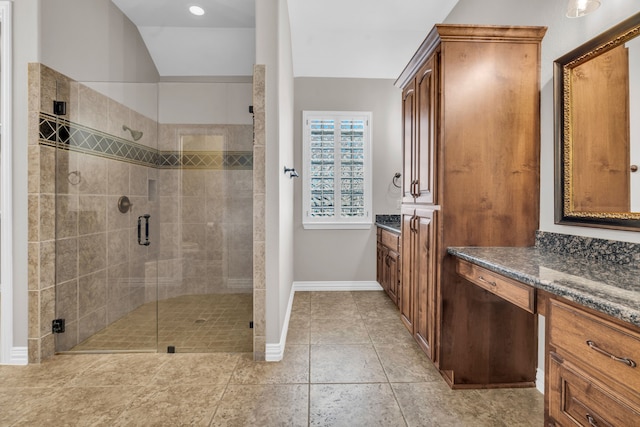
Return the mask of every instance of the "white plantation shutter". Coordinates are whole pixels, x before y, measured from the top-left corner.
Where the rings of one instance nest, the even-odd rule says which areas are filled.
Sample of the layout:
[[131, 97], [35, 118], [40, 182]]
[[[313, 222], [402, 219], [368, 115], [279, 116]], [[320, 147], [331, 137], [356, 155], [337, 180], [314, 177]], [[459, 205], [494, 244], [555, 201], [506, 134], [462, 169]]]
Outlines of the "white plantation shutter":
[[371, 170], [370, 142], [371, 112], [322, 112], [304, 111], [303, 116], [303, 156], [304, 160], [303, 181], [303, 224], [305, 228], [367, 228], [371, 226]]

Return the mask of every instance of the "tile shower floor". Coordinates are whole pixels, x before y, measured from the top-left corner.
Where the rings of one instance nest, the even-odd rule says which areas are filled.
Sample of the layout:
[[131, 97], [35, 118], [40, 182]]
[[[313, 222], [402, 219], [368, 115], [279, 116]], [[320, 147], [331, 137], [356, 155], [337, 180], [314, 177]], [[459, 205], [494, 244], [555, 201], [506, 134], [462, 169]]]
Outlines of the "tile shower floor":
[[252, 352], [253, 332], [249, 325], [252, 320], [253, 298], [252, 293], [238, 293], [236, 294], [217, 294], [180, 296], [143, 305], [71, 349], [71, 351], [103, 351], [146, 350], [166, 352], [168, 346], [174, 346], [177, 352]]
[[397, 310], [382, 292], [341, 292], [321, 293], [296, 293], [290, 323], [284, 360], [280, 362], [254, 362], [250, 353], [58, 355], [41, 364], [23, 367], [0, 366], [0, 426], [86, 426], [175, 425], [222, 426], [543, 426], [543, 396], [534, 389], [450, 390], [401, 324]]

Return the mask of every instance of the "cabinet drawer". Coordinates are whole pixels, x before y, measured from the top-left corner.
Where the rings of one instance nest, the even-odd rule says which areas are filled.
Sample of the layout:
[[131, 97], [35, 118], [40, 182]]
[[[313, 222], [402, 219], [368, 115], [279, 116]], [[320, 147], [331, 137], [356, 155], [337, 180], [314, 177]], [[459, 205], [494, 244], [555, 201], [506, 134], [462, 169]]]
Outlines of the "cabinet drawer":
[[510, 279], [476, 265], [460, 259], [457, 259], [456, 271], [464, 278], [498, 296], [514, 304], [531, 313], [535, 313], [535, 288]]
[[399, 235], [393, 233], [386, 230], [381, 230], [381, 241], [383, 245], [399, 253], [400, 246], [399, 248]]
[[551, 352], [549, 359], [549, 415], [561, 425], [602, 426], [627, 426], [638, 425], [640, 418], [639, 408], [623, 400], [605, 386], [596, 382], [586, 374]]
[[640, 367], [636, 366], [640, 361], [640, 334], [555, 300], [551, 300], [549, 316], [549, 341], [560, 355], [570, 354], [573, 358], [582, 362], [595, 370], [599, 371], [598, 378], [616, 388], [621, 386], [630, 389], [637, 397], [640, 390]]

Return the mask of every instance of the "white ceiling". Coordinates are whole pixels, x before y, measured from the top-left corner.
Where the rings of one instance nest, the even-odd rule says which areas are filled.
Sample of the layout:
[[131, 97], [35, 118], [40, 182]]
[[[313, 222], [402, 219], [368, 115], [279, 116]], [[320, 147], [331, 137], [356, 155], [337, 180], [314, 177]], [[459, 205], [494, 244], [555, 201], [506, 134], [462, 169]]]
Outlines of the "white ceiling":
[[[292, 40], [294, 76], [316, 77], [396, 78], [433, 25], [444, 20], [459, 0], [288, 0]], [[255, 55], [255, 0], [111, 0], [137, 26], [161, 76], [251, 76]], [[207, 11], [203, 17], [192, 16], [187, 9], [196, 3]]]

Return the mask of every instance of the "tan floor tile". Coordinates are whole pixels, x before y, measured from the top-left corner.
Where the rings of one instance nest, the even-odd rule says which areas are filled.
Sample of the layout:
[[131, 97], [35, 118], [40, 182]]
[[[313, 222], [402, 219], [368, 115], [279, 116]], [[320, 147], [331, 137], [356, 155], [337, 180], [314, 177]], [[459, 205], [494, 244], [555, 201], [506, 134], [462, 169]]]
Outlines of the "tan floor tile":
[[134, 425], [157, 426], [176, 426], [180, 425], [199, 426], [207, 426], [211, 420], [225, 389], [226, 385], [196, 386], [174, 385], [166, 387], [149, 386], [142, 389], [126, 409], [112, 425], [117, 426], [130, 426]]
[[38, 400], [35, 404], [30, 405], [29, 410], [15, 426], [70, 426], [112, 425], [115, 419], [119, 416], [138, 393], [140, 387], [71, 387], [58, 389], [53, 393], [49, 393], [46, 398]]
[[48, 359], [39, 364], [33, 364], [25, 366], [20, 366], [0, 365], [0, 387], [4, 388], [13, 387], [46, 387], [61, 386], [72, 380], [78, 375], [90, 367], [100, 362], [104, 356], [92, 355], [61, 355]]
[[283, 360], [279, 362], [257, 362], [253, 361], [253, 355], [244, 355], [240, 360], [234, 372], [230, 382], [232, 384], [284, 384], [309, 383], [309, 345], [287, 345]]
[[94, 364], [86, 369], [69, 382], [69, 386], [75, 387], [145, 385], [149, 383], [153, 377], [161, 368], [164, 362], [161, 355], [150, 353], [130, 353], [128, 354], [113, 354], [106, 356], [101, 356], [100, 363]]
[[166, 354], [163, 358], [166, 362], [151, 381], [152, 384], [159, 385], [170, 385], [174, 384], [189, 385], [222, 384], [227, 384], [241, 356], [241, 353], [207, 353], [203, 354]]
[[287, 333], [287, 337], [286, 341], [287, 345], [287, 350], [289, 345], [300, 345], [298, 344], [306, 345], [310, 345], [310, 332], [308, 327], [297, 328], [293, 328], [289, 327]]
[[354, 384], [310, 385], [310, 426], [405, 426], [402, 414], [394, 397], [391, 388], [387, 382], [383, 384]]
[[310, 369], [311, 383], [354, 383], [377, 382], [388, 382], [375, 350], [371, 344], [364, 345], [311, 345]]
[[544, 424], [544, 395], [533, 388], [527, 388], [523, 389], [495, 389], [482, 391], [481, 396], [484, 402], [489, 408], [489, 418], [495, 421], [493, 425], [506, 427], [518, 425], [524, 427], [540, 426]]
[[310, 315], [312, 319], [334, 319], [339, 318], [360, 320], [361, 317], [356, 304], [351, 300], [349, 301], [312, 301]]
[[418, 382], [443, 381], [439, 372], [423, 351], [419, 348], [417, 343], [403, 345], [374, 345], [386, 374], [390, 382]]
[[402, 345], [404, 344], [409, 345], [415, 343], [415, 341], [413, 337], [399, 319], [370, 319], [365, 322], [364, 323], [373, 343], [376, 344]]
[[229, 385], [220, 403], [210, 426], [303, 426], [308, 424], [308, 409], [309, 385]]
[[371, 342], [368, 331], [361, 320], [351, 319], [339, 319], [313, 319], [310, 324], [310, 344], [362, 344]]

